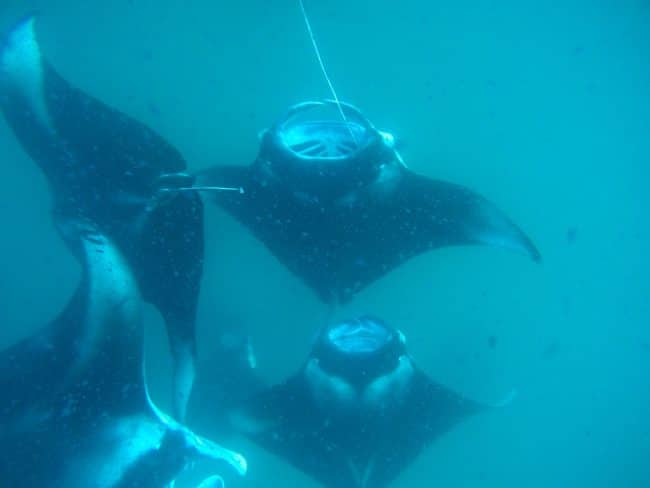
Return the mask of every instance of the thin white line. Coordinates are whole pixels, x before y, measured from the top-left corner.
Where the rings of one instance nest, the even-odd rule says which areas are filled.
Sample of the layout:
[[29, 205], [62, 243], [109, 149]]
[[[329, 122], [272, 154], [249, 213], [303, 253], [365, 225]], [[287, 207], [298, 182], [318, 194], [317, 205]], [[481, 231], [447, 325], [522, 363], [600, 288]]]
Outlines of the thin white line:
[[358, 145], [356, 138], [349, 124], [335, 89], [331, 81], [326, 69], [318, 46], [305, 8], [302, 0], [299, 0], [300, 6], [307, 30], [319, 64], [326, 81], [331, 92], [340, 114], [355, 144]]

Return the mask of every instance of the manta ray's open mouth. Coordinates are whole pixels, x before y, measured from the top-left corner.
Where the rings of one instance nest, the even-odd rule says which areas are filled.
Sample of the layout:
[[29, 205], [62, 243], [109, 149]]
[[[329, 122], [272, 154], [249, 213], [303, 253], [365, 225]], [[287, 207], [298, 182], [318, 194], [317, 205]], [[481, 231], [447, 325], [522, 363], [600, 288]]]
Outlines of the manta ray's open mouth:
[[273, 130], [277, 135], [277, 142], [294, 157], [300, 160], [309, 161], [335, 162], [352, 158], [369, 145], [376, 141], [376, 131], [371, 124], [356, 107], [348, 104], [341, 104], [340, 109], [344, 120], [340, 120], [337, 112], [332, 113], [332, 109], [337, 106], [330, 101], [312, 101], [298, 104], [290, 108], [284, 118], [280, 120]]
[[320, 368], [329, 374], [344, 378], [347, 382], [361, 386], [367, 384], [377, 378], [393, 371], [398, 365], [400, 357], [405, 354], [405, 345], [401, 333], [378, 319], [366, 315], [358, 318], [338, 323], [325, 329], [315, 344], [312, 353], [312, 358], [317, 360]]
[[320, 121], [311, 121], [285, 126], [281, 132], [282, 141], [291, 152], [296, 156], [306, 160], [313, 159], [334, 161], [348, 158], [354, 155], [360, 148], [368, 143], [368, 134], [365, 128], [359, 124], [354, 122]]
[[375, 352], [386, 346], [391, 339], [393, 334], [384, 325], [377, 322], [365, 319], [358, 319], [356, 320], [342, 323], [328, 331], [328, 339], [331, 344], [343, 353], [350, 354], [367, 354]]
[[261, 181], [279, 182], [299, 194], [312, 196], [314, 201], [335, 200], [376, 180], [384, 163], [395, 160], [396, 155], [391, 143], [365, 117], [355, 106], [341, 103], [341, 114], [345, 114], [342, 121], [333, 109], [337, 106], [328, 101], [310, 101], [295, 105], [275, 124], [262, 134], [259, 154], [257, 160], [258, 176]]

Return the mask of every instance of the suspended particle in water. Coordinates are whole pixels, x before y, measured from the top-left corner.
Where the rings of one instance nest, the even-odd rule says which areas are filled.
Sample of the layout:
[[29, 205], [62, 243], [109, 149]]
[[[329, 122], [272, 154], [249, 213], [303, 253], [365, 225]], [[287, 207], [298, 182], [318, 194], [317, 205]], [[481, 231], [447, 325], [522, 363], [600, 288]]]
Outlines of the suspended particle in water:
[[542, 358], [546, 360], [548, 360], [552, 359], [556, 357], [559, 351], [559, 347], [558, 343], [554, 341], [554, 342], [549, 343], [544, 349], [542, 353]]

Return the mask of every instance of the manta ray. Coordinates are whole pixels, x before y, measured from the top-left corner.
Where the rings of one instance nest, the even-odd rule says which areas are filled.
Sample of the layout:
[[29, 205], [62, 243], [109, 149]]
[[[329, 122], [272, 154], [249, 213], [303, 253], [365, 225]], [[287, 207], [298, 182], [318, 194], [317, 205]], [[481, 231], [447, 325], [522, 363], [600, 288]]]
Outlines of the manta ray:
[[281, 383], [254, 394], [231, 413], [232, 425], [247, 437], [328, 487], [335, 488], [363, 488], [388, 486], [429, 444], [437, 440], [460, 422], [491, 407], [465, 397], [434, 381], [418, 368], [408, 354], [403, 333], [374, 317], [364, 316], [326, 327], [319, 335], [309, 356], [299, 372]]
[[258, 158], [249, 166], [220, 165], [197, 174], [197, 187], [242, 187], [243, 194], [224, 192], [214, 193], [214, 201], [247, 228], [290, 270], [312, 289], [326, 303], [345, 303], [363, 288], [414, 256], [439, 247], [478, 244], [489, 245], [516, 250], [540, 262], [540, 253], [527, 235], [493, 204], [475, 192], [463, 186], [422, 176], [408, 169], [396, 148], [394, 135], [377, 129], [352, 105], [342, 104], [348, 115], [345, 122], [326, 119], [305, 119], [306, 112], [330, 104], [326, 102], [304, 102], [295, 106], [270, 129], [263, 133]]
[[[246, 463], [243, 457], [197, 435], [156, 407], [148, 395], [143, 366], [143, 326], [140, 315], [143, 303], [135, 277], [119, 247], [93, 224], [85, 221], [62, 219], [57, 222], [67, 243], [82, 265], [82, 279], [75, 294], [58, 317], [32, 335], [0, 352], [0, 477], [3, 485], [51, 488], [158, 488], [171, 487], [176, 477], [196, 460], [204, 458], [229, 464], [242, 475], [246, 470]], [[206, 480], [204, 486], [221, 486], [216, 476]]]
[[157, 307], [165, 320], [175, 366], [174, 395], [175, 418], [183, 419], [194, 376], [196, 310], [203, 265], [203, 205], [197, 193], [159, 192], [162, 180], [168, 190], [172, 181], [182, 185], [186, 164], [179, 152], [151, 129], [79, 90], [66, 81], [42, 55], [35, 30], [35, 18], [30, 16], [17, 23], [0, 44], [0, 108], [9, 126], [24, 149], [46, 175], [52, 193], [54, 218], [83, 219], [91, 221], [118, 246], [132, 268], [145, 299]]

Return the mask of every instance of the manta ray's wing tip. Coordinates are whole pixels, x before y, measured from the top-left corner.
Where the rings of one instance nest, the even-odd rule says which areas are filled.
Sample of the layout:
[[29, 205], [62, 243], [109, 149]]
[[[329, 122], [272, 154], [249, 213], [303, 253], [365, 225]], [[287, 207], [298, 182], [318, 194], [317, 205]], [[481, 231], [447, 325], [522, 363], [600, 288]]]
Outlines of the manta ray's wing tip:
[[530, 237], [521, 229], [517, 225], [511, 224], [515, 230], [517, 236], [514, 238], [514, 242], [518, 242], [519, 246], [525, 254], [529, 256], [532, 261], [536, 263], [542, 263], [542, 255], [540, 251], [536, 245]]
[[191, 442], [196, 450], [206, 459], [220, 460], [224, 461], [232, 467], [239, 475], [243, 476], [247, 473], [248, 467], [247, 460], [242, 454], [229, 450], [214, 442], [196, 435], [194, 434], [191, 439]]
[[16, 40], [20, 39], [23, 36], [34, 37], [34, 24], [39, 15], [38, 11], [30, 11], [30, 12], [22, 16], [16, 21], [11, 24], [9, 29], [3, 33], [0, 43], [0, 52], [12, 46]]
[[238, 473], [243, 476], [247, 473], [248, 467], [247, 461], [245, 457], [242, 455], [238, 453], [234, 453], [233, 456], [234, 466]]
[[541, 253], [530, 237], [514, 224], [508, 223], [509, 229], [503, 231], [503, 236], [496, 232], [494, 236], [489, 236], [489, 232], [483, 235], [486, 243], [513, 250], [519, 252], [528, 257], [535, 263], [542, 263], [542, 257]]
[[535, 245], [530, 242], [527, 249], [530, 257], [533, 261], [534, 262], [540, 264], [542, 263], [542, 257], [541, 253]]

